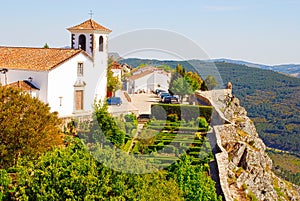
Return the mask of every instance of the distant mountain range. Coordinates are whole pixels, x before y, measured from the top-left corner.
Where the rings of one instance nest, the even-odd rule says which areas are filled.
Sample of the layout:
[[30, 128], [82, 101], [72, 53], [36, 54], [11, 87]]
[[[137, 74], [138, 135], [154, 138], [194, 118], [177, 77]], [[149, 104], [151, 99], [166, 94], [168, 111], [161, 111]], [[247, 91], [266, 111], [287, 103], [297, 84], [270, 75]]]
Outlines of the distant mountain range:
[[[212, 62], [222, 62], [243, 65], [250, 67], [258, 68], [266, 70], [270, 70], [288, 75], [295, 77], [300, 78], [300, 64], [291, 64], [275, 65], [271, 66], [269, 65], [265, 65], [248, 62], [240, 60], [235, 60], [223, 58], [219, 58], [221, 59], [201, 60], [193, 60], [193, 62], [197, 61], [199, 62], [203, 62], [207, 63]], [[163, 62], [158, 60], [152, 59], [154, 60], [142, 59], [134, 59], [128, 58], [130, 59], [125, 59], [119, 56], [119, 54], [115, 52], [112, 53], [109, 53], [109, 57], [110, 55], [114, 60], [118, 60], [122, 62], [126, 62], [127, 60], [131, 64], [132, 61], [148, 61], [146, 62], [147, 64], [150, 60], [152, 62], [152, 66], [153, 65]], [[133, 67], [137, 67], [135, 66], [133, 65]]]
[[239, 60], [235, 60], [222, 58], [220, 59], [205, 60], [207, 61], [205, 62], [221, 62], [237, 64], [241, 65], [245, 65], [249, 67], [253, 67], [267, 70], [271, 70], [277, 72], [286, 74], [291, 75], [291, 76], [300, 78], [300, 64], [291, 64], [277, 65], [271, 66], [259, 64], [252, 63]]

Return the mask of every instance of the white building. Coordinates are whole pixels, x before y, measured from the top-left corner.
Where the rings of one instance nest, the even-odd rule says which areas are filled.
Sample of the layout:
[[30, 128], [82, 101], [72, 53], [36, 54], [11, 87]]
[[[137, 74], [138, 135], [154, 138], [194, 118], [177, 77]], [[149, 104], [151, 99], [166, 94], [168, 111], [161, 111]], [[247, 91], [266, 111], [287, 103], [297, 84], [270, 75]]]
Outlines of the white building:
[[71, 49], [55, 48], [35, 48], [13, 47], [0, 47], [0, 69], [3, 73], [0, 76], [0, 83], [4, 85], [8, 84], [22, 88], [28, 91], [38, 98], [42, 101], [49, 104], [51, 111], [57, 111], [60, 116], [71, 116], [75, 114], [86, 113], [91, 112], [93, 104], [95, 99], [103, 101], [106, 95], [106, 89], [107, 81], [106, 77], [108, 53], [108, 36], [111, 31], [90, 19], [67, 30], [71, 31]]
[[113, 61], [115, 62], [112, 62], [111, 67], [111, 71], [113, 72], [113, 76], [115, 77], [119, 77], [118, 78], [121, 82], [122, 74], [122, 70], [121, 65], [117, 62]]
[[157, 68], [153, 67], [144, 67], [146, 68], [139, 69], [135, 71], [134, 71], [132, 76], [128, 78], [127, 87], [129, 95], [130, 94], [138, 93], [142, 91], [148, 93], [155, 90], [156, 89], [161, 89], [168, 90], [171, 78], [171, 73], [166, 72], [162, 69]]

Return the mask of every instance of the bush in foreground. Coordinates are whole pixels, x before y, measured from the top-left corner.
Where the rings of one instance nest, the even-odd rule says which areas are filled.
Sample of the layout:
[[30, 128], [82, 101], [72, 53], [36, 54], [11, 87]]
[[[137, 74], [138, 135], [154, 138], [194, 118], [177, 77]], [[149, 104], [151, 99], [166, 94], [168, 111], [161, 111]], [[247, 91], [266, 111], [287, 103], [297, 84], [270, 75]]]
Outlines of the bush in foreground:
[[0, 168], [6, 168], [11, 166], [16, 163], [17, 159], [21, 156], [25, 156], [33, 158], [42, 153], [49, 150], [54, 146], [62, 144], [61, 132], [59, 127], [60, 123], [56, 113], [51, 113], [48, 106], [36, 98], [33, 98], [27, 93], [11, 87], [0, 86], [0, 164]]

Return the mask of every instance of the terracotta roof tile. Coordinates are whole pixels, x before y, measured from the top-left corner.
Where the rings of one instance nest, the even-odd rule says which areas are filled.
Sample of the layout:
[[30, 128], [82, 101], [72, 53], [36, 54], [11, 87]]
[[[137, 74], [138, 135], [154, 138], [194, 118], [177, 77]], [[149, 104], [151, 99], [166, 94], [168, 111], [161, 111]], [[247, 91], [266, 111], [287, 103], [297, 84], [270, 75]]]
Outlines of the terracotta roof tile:
[[121, 69], [121, 64], [119, 64], [119, 63], [114, 61], [113, 63], [112, 61], [111, 68], [112, 69]]
[[53, 68], [64, 62], [83, 51], [83, 50], [68, 49], [50, 48], [35, 48], [13, 47], [0, 47], [0, 68], [15, 69], [31, 70], [40, 71], [50, 70]]
[[18, 81], [13, 83], [8, 84], [8, 86], [21, 89], [22, 90], [30, 91], [31, 90], [38, 90], [40, 89], [33, 84], [26, 80], [22, 81]]
[[133, 80], [136, 80], [143, 77], [148, 75], [154, 72], [155, 71], [148, 70], [131, 76], [127, 79]]
[[108, 32], [109, 32], [110, 34], [111, 30], [97, 23], [91, 19], [88, 20], [78, 25], [68, 28], [69, 31], [74, 30], [98, 30]]

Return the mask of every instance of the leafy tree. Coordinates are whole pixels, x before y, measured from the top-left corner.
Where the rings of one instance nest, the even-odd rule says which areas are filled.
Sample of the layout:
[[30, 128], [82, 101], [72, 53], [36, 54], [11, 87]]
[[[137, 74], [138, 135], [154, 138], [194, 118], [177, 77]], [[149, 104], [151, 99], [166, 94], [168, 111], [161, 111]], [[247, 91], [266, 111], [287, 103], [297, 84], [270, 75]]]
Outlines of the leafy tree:
[[185, 78], [186, 80], [192, 88], [193, 90], [194, 91], [199, 90], [203, 82], [201, 78], [200, 78], [196, 72], [194, 73], [193, 74], [190, 70], [190, 72], [186, 73]]
[[113, 76], [113, 73], [111, 69], [112, 67], [112, 63], [108, 66], [107, 73], [107, 91], [112, 92], [114, 92], [122, 88], [122, 84], [118, 77], [117, 76]]
[[197, 166], [192, 165], [192, 160], [193, 158], [187, 155], [183, 155], [180, 161], [172, 165], [169, 169], [169, 176], [175, 180], [179, 186], [183, 193], [185, 200], [208, 200], [221, 201], [223, 197], [219, 196], [219, 198], [216, 193], [214, 180], [207, 176], [206, 172], [201, 165], [195, 165]]
[[181, 102], [183, 101], [183, 97], [186, 95], [191, 95], [194, 91], [192, 87], [186, 80], [184, 77], [180, 77], [175, 80], [174, 80], [170, 89], [172, 92], [173, 93], [179, 95], [180, 97]]
[[43, 48], [49, 48], [49, 46], [46, 42], [45, 45], [44, 44]]
[[189, 95], [193, 94], [196, 90], [199, 90], [203, 88], [204, 83], [202, 79], [198, 74], [197, 72], [191, 72], [193, 71], [186, 72], [185, 68], [183, 68], [181, 64], [178, 64], [176, 67], [175, 72], [172, 76], [169, 87], [172, 93], [179, 95], [181, 98], [181, 102], [182, 100], [184, 95]]
[[169, 72], [173, 71], [173, 70], [169, 65], [163, 64], [165, 65], [160, 65], [156, 67], [158, 68], [162, 68], [164, 71]]
[[116, 146], [119, 147], [123, 145], [124, 144], [125, 136], [125, 132], [119, 128], [115, 120], [109, 113], [107, 109], [107, 104], [103, 104], [99, 103], [95, 105], [95, 115], [94, 120], [93, 120], [91, 129], [93, 137], [98, 139], [104, 134], [107, 139]]
[[61, 122], [56, 113], [50, 113], [50, 108], [45, 104], [36, 98], [33, 98], [27, 93], [11, 87], [4, 86], [0, 86], [0, 164], [0, 168], [4, 166], [4, 168], [12, 166], [20, 156], [36, 157], [41, 153], [50, 150], [54, 146], [62, 144], [60, 125]]
[[146, 63], [140, 63], [138, 67], [136, 68], [142, 68], [150, 65]]
[[208, 87], [209, 90], [211, 90], [217, 86], [218, 84], [214, 77], [212, 75], [208, 75], [205, 80], [204, 82], [205, 82], [207, 87]]

